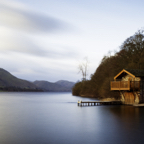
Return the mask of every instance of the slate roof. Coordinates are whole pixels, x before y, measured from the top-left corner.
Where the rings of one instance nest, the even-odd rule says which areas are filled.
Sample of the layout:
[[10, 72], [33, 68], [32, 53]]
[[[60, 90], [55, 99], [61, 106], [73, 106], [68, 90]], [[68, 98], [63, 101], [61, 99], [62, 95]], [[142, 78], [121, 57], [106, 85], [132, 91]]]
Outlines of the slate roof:
[[144, 77], [144, 70], [138, 69], [124, 69], [137, 77]]

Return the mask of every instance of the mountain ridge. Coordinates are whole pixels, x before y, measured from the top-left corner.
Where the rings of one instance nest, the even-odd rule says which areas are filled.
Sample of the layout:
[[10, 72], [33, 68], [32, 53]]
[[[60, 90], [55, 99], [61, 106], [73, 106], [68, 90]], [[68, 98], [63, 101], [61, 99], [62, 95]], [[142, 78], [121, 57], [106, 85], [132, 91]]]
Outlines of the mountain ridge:
[[13, 75], [9, 72], [2, 68], [0, 68], [0, 91], [49, 91], [58, 92], [71, 91], [72, 89], [72, 85], [73, 87], [75, 83], [64, 80], [60, 80], [54, 83], [46, 81], [46, 80], [39, 81], [37, 80], [33, 82], [28, 81], [26, 80], [20, 79]]
[[35, 85], [45, 91], [58, 91], [62, 92], [67, 91], [65, 92], [69, 91], [72, 91], [72, 87], [73, 87], [75, 83], [74, 82], [70, 82], [65, 80], [60, 80], [56, 82], [53, 83], [48, 81], [43, 80], [41, 81], [36, 80], [36, 81], [33, 82]]

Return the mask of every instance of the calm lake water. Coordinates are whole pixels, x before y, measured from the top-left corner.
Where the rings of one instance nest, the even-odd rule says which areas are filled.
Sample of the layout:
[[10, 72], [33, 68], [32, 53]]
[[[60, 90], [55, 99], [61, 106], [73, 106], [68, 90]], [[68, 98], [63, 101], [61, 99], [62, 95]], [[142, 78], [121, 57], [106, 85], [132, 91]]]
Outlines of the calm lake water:
[[93, 99], [76, 97], [71, 95], [71, 93], [0, 93], [0, 144], [144, 144], [144, 108], [138, 108], [130, 106], [103, 106], [77, 107], [77, 100], [95, 100]]

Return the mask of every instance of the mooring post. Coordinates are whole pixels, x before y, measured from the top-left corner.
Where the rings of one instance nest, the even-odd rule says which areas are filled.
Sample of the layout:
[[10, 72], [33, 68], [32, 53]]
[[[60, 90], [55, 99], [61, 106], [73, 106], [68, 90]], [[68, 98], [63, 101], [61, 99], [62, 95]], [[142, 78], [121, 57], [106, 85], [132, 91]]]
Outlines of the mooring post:
[[82, 100], [80, 100], [81, 105], [82, 107]]

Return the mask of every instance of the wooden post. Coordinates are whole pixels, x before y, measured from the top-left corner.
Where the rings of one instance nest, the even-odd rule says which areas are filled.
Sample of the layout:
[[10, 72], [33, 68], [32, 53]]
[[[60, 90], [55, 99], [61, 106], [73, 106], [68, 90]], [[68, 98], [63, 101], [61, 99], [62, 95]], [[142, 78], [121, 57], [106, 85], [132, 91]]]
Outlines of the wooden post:
[[78, 104], [79, 107], [79, 99], [77, 104]]
[[119, 91], [120, 89], [120, 80], [119, 82]]
[[130, 91], [130, 79], [128, 79], [128, 87]]

